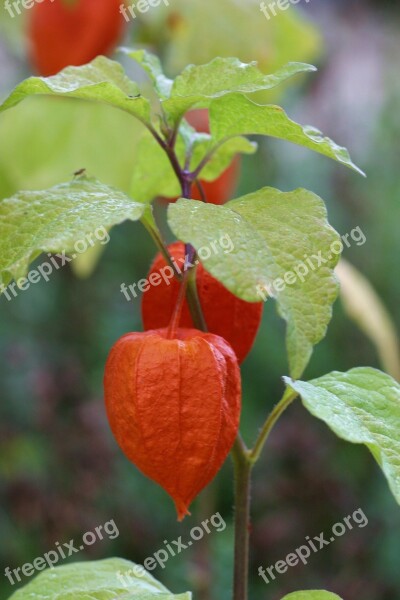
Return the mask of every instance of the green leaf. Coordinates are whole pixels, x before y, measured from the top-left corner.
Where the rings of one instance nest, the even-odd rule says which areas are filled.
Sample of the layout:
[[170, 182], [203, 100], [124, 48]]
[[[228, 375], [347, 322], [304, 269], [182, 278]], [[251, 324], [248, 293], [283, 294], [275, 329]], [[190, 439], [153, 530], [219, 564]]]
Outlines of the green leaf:
[[191, 593], [174, 595], [140, 566], [129, 561], [117, 558], [97, 561], [76, 563], [49, 569], [41, 573], [24, 587], [14, 593], [8, 600], [150, 600], [191, 600]]
[[11, 278], [17, 279], [25, 275], [31, 262], [43, 252], [50, 253], [64, 252], [73, 254], [76, 241], [88, 240], [87, 236], [92, 235], [92, 242], [101, 237], [97, 231], [107, 229], [128, 219], [135, 220], [141, 219], [146, 209], [145, 205], [135, 202], [123, 193], [94, 180], [81, 178], [41, 191], [23, 191], [10, 198], [0, 202], [0, 283], [8, 284]]
[[333, 159], [363, 175], [363, 171], [352, 162], [348, 152], [345, 148], [339, 146], [328, 137], [324, 137], [321, 132], [309, 126], [302, 126], [290, 119], [282, 108], [278, 106], [257, 104], [242, 94], [234, 94], [212, 100], [210, 107], [210, 117], [211, 133], [217, 142], [236, 135], [259, 135], [275, 137], [310, 149]]
[[20, 83], [0, 107], [0, 112], [15, 106], [29, 96], [40, 95], [60, 96], [95, 101], [110, 105], [129, 113], [145, 123], [150, 123], [150, 102], [141, 95], [138, 86], [128, 78], [120, 64], [100, 55], [90, 63], [79, 67], [68, 67], [55, 76], [49, 77], [32, 77]]
[[343, 600], [335, 594], [326, 591], [318, 590], [314, 591], [310, 590], [308, 591], [302, 591], [291, 593], [285, 596], [282, 600]]
[[157, 56], [143, 49], [138, 50], [134, 50], [123, 47], [119, 50], [139, 64], [145, 70], [153, 84], [155, 90], [161, 99], [169, 98], [172, 89], [173, 81], [165, 76], [163, 72], [160, 60]]
[[193, 65], [186, 67], [180, 75], [174, 81], [171, 92], [171, 97], [163, 102], [163, 108], [172, 122], [176, 122], [193, 106], [209, 107], [212, 99], [238, 92], [245, 94], [249, 94], [270, 89], [275, 87], [296, 74], [303, 72], [316, 71], [315, 66], [299, 63], [289, 63], [275, 73], [266, 75], [259, 70], [256, 61], [248, 64], [243, 63], [236, 58], [223, 58], [219, 57], [204, 65], [197, 66]]
[[400, 385], [388, 375], [372, 368], [355, 368], [346, 373], [334, 372], [309, 382], [295, 381], [285, 378], [287, 384], [301, 396], [304, 405], [313, 415], [325, 422], [335, 434], [347, 441], [358, 444], [365, 444], [370, 450], [386, 476], [391, 490], [398, 503], [400, 503]]
[[190, 65], [175, 79], [171, 93], [171, 97], [183, 97], [214, 98], [232, 92], [240, 92], [246, 94], [273, 88], [294, 75], [303, 72], [316, 71], [315, 66], [299, 63], [289, 63], [273, 74], [265, 75], [258, 67], [257, 62], [245, 63], [236, 58], [224, 58], [218, 57], [204, 65]]
[[[170, 226], [177, 237], [187, 243], [192, 243], [198, 251], [205, 246], [209, 248], [225, 236], [230, 236], [234, 249], [230, 253], [212, 252], [209, 258], [202, 261], [208, 271], [237, 296], [247, 301], [254, 302], [264, 299], [269, 295], [276, 298], [280, 315], [287, 321], [287, 344], [291, 376], [298, 378], [310, 359], [313, 346], [323, 338], [332, 313], [332, 304], [337, 296], [338, 288], [333, 272], [341, 252], [332, 252], [332, 245], [339, 242], [338, 234], [328, 224], [325, 206], [322, 200], [313, 193], [300, 189], [286, 194], [272, 188], [264, 188], [254, 193], [232, 201], [222, 207], [184, 199], [169, 207], [168, 218]], [[312, 265], [306, 263], [308, 257]], [[320, 267], [321, 258], [325, 261]]]

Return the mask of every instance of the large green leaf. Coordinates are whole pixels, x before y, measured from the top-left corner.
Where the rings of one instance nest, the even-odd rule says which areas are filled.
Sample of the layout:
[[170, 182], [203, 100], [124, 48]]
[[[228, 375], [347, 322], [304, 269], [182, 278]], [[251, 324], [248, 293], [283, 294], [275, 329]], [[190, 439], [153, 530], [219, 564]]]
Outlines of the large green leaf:
[[313, 415], [322, 420], [340, 437], [352, 443], [365, 444], [370, 450], [385, 474], [390, 488], [398, 503], [400, 503], [400, 385], [388, 375], [372, 368], [355, 368], [347, 373], [334, 372], [309, 382], [285, 380], [288, 385], [301, 395], [304, 405]]
[[285, 596], [282, 600], [341, 600], [341, 598], [335, 594], [326, 591], [320, 590], [309, 590], [307, 591], [302, 591], [290, 593], [290, 594]]
[[8, 600], [149, 600], [191, 600], [191, 593], [174, 595], [140, 566], [126, 560], [115, 558], [105, 560], [89, 562], [76, 563], [49, 569], [40, 574], [33, 580], [12, 595]]
[[123, 110], [136, 117], [144, 123], [150, 123], [150, 102], [141, 95], [138, 86], [128, 78], [120, 64], [105, 57], [99, 56], [87, 65], [76, 67], [68, 67], [55, 76], [49, 77], [32, 77], [20, 83], [0, 107], [0, 112], [15, 106], [29, 96], [40, 95], [61, 96], [101, 102]]
[[210, 111], [211, 132], [215, 141], [220, 141], [236, 135], [259, 135], [275, 137], [305, 147], [329, 157], [362, 174], [364, 173], [352, 162], [348, 152], [345, 148], [339, 146], [329, 138], [323, 136], [321, 132], [309, 126], [302, 126], [290, 119], [282, 108], [278, 106], [257, 104], [242, 94], [231, 94], [212, 101]]
[[[314, 345], [324, 337], [338, 289], [333, 270], [339, 258], [337, 248], [332, 252], [332, 244], [339, 241], [338, 235], [328, 223], [325, 205], [319, 197], [312, 193], [301, 189], [286, 194], [272, 188], [265, 188], [254, 193], [232, 201], [222, 207], [184, 199], [169, 207], [169, 223], [176, 236], [183, 241], [192, 243], [197, 250], [204, 247], [212, 248], [223, 237], [229, 235], [234, 248], [230, 253], [212, 252], [209, 258], [203, 262], [207, 270], [237, 296], [252, 303], [266, 298], [265, 287], [276, 298], [280, 314], [288, 322], [287, 343], [291, 375], [296, 378], [300, 376], [308, 362]], [[309, 256], [315, 269], [304, 263]], [[322, 257], [325, 262], [319, 266]]]
[[296, 74], [303, 72], [316, 71], [315, 67], [307, 64], [297, 63], [289, 63], [273, 74], [265, 75], [258, 67], [256, 61], [248, 64], [243, 63], [236, 58], [223, 58], [219, 57], [204, 65], [189, 65], [174, 81], [169, 99], [163, 101], [163, 107], [166, 113], [174, 122], [180, 119], [189, 109], [195, 105], [208, 108], [212, 99], [238, 92], [245, 94], [250, 94], [260, 91], [268, 90], [277, 86]]
[[86, 238], [89, 234], [93, 235], [100, 228], [109, 228], [128, 219], [137, 220], [143, 216], [146, 206], [131, 199], [123, 193], [94, 180], [80, 178], [68, 183], [59, 185], [47, 190], [37, 191], [23, 191], [12, 197], [0, 202], [0, 283], [8, 284], [11, 278], [18, 279], [26, 274], [29, 264], [43, 252], [73, 252], [75, 243]]

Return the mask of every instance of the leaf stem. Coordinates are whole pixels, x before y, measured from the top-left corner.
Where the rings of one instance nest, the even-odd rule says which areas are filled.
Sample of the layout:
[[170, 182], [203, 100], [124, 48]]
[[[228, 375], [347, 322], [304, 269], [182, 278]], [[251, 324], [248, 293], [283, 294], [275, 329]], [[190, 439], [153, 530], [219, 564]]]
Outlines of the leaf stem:
[[168, 339], [172, 339], [176, 336], [176, 332], [179, 327], [179, 325], [186, 293], [188, 278], [188, 273], [186, 272], [181, 282], [178, 296], [172, 317], [168, 327], [167, 336]]
[[253, 465], [257, 462], [259, 458], [266, 442], [274, 426], [280, 417], [297, 396], [297, 393], [287, 388], [282, 398], [272, 411], [266, 420], [260, 432], [255, 444], [254, 448], [250, 451], [249, 458]]
[[202, 201], [202, 202], [206, 203], [208, 202], [204, 187], [204, 186], [199, 179], [196, 179], [195, 182], [196, 185], [200, 194]]
[[182, 281], [183, 278], [181, 273], [177, 269], [173, 261], [171, 256], [168, 251], [167, 247], [162, 238], [159, 230], [155, 222], [154, 218], [152, 214], [147, 214], [145, 218], [142, 219], [142, 222], [152, 238], [158, 248], [164, 257], [167, 263], [172, 269], [177, 280]]
[[191, 315], [196, 328], [207, 333], [208, 329], [202, 310], [200, 300], [198, 294], [196, 280], [196, 269], [190, 269], [188, 273], [187, 299]]
[[235, 485], [235, 552], [234, 567], [233, 600], [248, 600], [249, 553], [250, 512], [251, 494], [251, 475], [253, 467], [258, 460], [271, 430], [279, 418], [296, 397], [296, 393], [287, 389], [283, 397], [267, 419], [252, 450], [248, 449], [239, 434], [232, 449], [231, 454], [234, 463]]

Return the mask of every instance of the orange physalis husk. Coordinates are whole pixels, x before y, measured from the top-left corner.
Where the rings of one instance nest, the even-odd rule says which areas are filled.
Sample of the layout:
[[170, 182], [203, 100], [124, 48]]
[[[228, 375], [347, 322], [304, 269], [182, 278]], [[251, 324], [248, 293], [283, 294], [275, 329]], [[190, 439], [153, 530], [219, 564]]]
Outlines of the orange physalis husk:
[[31, 62], [40, 75], [51, 76], [68, 66], [78, 66], [83, 65], [91, 61], [99, 55], [108, 55], [114, 51], [122, 36], [126, 26], [126, 22], [121, 11], [121, 0], [77, 0], [72, 3], [65, 0], [42, 0], [42, 2], [36, 2], [27, 15], [27, 34]]
[[241, 383], [240, 372], [235, 354], [225, 340], [220, 337], [195, 330], [178, 329], [169, 340], [170, 331], [165, 329], [140, 333], [130, 333], [122, 337], [112, 348], [106, 366], [104, 383], [106, 407], [111, 428], [118, 443], [126, 456], [148, 477], [160, 485], [174, 499], [179, 521], [184, 518], [192, 501], [214, 477], [221, 467], [232, 447], [238, 432], [241, 406]]
[[[250, 303], [237, 298], [199, 264], [197, 269], [196, 278], [198, 295], [207, 326], [209, 331], [224, 338], [232, 346], [240, 364], [245, 359], [252, 347], [261, 322], [264, 302]], [[180, 284], [176, 279], [165, 277], [156, 286], [152, 284], [142, 297], [142, 316], [144, 328], [148, 330], [166, 327], [171, 319], [177, 300]], [[169, 253], [174, 259], [177, 265], [183, 270], [185, 251], [185, 245], [179, 241], [168, 246]], [[159, 253], [152, 264], [147, 279], [152, 281], [151, 277], [163, 270], [167, 265], [165, 258]], [[187, 302], [185, 302], [179, 323], [180, 327], [193, 329], [194, 325]]]

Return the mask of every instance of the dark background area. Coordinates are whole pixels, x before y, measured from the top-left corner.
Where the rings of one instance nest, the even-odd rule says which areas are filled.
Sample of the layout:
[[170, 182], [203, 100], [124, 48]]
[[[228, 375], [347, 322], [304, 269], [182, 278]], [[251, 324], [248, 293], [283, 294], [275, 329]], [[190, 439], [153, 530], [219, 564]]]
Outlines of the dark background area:
[[[129, 284], [145, 276], [156, 249], [139, 224], [128, 223], [112, 230], [111, 240], [90, 279], [77, 278], [68, 266], [53, 275], [50, 282], [36, 285], [11, 302], [0, 296], [0, 597], [7, 598], [13, 590], [3, 574], [6, 567], [16, 568], [53, 548], [54, 544], [81, 538], [83, 533], [113, 518], [121, 534], [116, 540], [99, 542], [73, 559], [82, 561], [117, 555], [139, 563], [162, 547], [162, 540], [174, 540], [219, 510], [228, 524], [226, 531], [212, 534], [153, 574], [175, 592], [193, 589], [197, 600], [230, 599], [233, 541], [232, 518], [232, 467], [229, 460], [211, 486], [195, 502], [191, 517], [178, 525], [171, 500], [123, 457], [110, 433], [103, 408], [102, 381], [104, 363], [110, 347], [122, 333], [141, 329], [139, 300], [128, 303], [119, 290], [122, 281]], [[369, 278], [399, 328], [399, 226], [400, 88], [398, 69], [400, 47], [398, 2], [314, 1], [300, 6], [317, 28], [324, 41], [314, 59], [320, 71], [289, 88], [279, 100], [296, 120], [311, 123], [350, 149], [354, 160], [369, 174], [365, 180], [326, 159], [276, 141], [261, 142], [257, 156], [243, 159], [239, 195], [267, 184], [286, 190], [308, 187], [326, 200], [332, 225], [343, 235], [359, 225], [368, 239], [363, 246], [345, 249], [345, 257]], [[328, 429], [305, 412], [297, 400], [278, 424], [254, 473], [250, 598], [278, 600], [286, 593], [300, 589], [328, 589], [348, 600], [399, 600], [400, 512], [379, 469], [366, 449], [339, 441]], [[284, 345], [284, 325], [269, 301], [256, 345], [244, 365], [243, 435], [250, 444], [267, 414], [282, 393], [281, 376], [287, 373]], [[306, 375], [309, 380], [330, 371], [368, 365], [383, 368], [373, 344], [346, 315], [339, 300], [326, 338], [316, 349]], [[326, 531], [359, 508], [368, 516], [368, 527], [352, 530], [310, 559], [308, 565], [294, 567], [268, 586], [257, 576], [258, 566], [268, 567], [300, 546], [306, 537]], [[24, 132], [14, 141], [8, 114], [0, 115], [0, 168], [2, 198], [17, 191], [16, 183], [39, 188], [45, 176], [27, 173], [25, 182], [12, 171]], [[15, 50], [9, 36], [2, 34], [0, 45], [2, 61], [1, 95], [30, 71], [21, 49]], [[85, 147], [69, 145], [64, 166], [54, 170], [68, 178], [73, 167], [84, 167]]]

